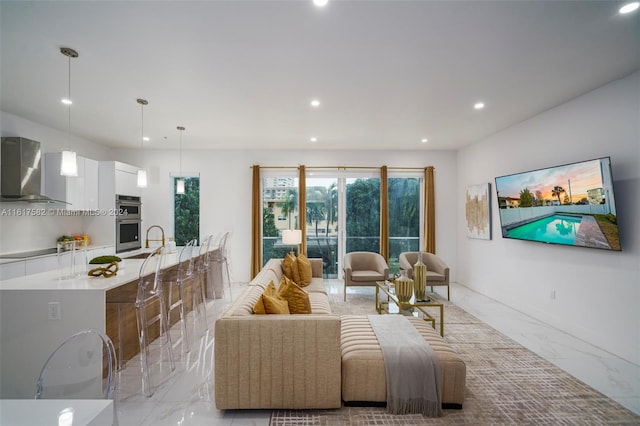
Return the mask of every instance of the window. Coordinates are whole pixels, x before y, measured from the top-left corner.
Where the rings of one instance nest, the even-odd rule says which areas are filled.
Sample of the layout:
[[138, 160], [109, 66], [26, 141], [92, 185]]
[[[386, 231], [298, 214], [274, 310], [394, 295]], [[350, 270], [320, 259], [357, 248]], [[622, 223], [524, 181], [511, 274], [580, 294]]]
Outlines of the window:
[[199, 237], [200, 194], [199, 177], [183, 177], [185, 184], [185, 194], [176, 194], [176, 188], [178, 177], [172, 176], [172, 182], [174, 202], [174, 233], [176, 245], [183, 246], [192, 239]]
[[298, 185], [297, 170], [262, 171], [262, 241], [263, 265], [271, 258], [283, 258], [292, 248], [282, 244], [282, 229], [300, 229], [298, 222]]

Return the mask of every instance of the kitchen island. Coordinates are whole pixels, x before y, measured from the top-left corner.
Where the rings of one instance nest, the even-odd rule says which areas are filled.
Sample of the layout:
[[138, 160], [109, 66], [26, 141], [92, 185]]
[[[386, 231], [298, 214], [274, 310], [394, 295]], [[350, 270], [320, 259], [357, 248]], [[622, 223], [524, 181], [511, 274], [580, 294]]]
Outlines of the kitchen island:
[[[117, 255], [124, 259], [119, 263], [120, 268], [115, 276], [109, 278], [84, 276], [62, 280], [59, 271], [51, 271], [0, 281], [0, 398], [31, 398], [35, 395], [36, 381], [42, 366], [51, 352], [69, 336], [80, 330], [92, 328], [105, 332], [113, 340], [120, 360], [125, 361], [138, 354], [137, 330], [135, 310], [131, 302], [135, 300], [139, 271], [144, 259], [128, 258], [124, 256], [137, 256], [153, 249], [143, 249]], [[163, 270], [178, 267], [179, 251], [165, 255]], [[191, 291], [189, 287], [185, 291], [185, 307], [191, 309]], [[214, 270], [215, 280], [220, 279], [219, 272]], [[178, 319], [172, 316], [172, 323]]]

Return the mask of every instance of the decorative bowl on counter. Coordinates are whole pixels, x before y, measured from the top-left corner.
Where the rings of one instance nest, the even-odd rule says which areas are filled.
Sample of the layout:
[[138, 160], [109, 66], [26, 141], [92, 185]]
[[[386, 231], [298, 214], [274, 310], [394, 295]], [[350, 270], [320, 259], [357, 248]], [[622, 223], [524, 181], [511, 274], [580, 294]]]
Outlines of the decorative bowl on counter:
[[102, 276], [107, 279], [116, 275], [119, 269], [118, 263], [122, 260], [120, 257], [112, 255], [107, 255], [105, 256], [99, 256], [94, 258], [89, 261], [89, 264], [96, 265], [102, 265], [89, 270], [88, 275], [92, 277], [97, 277]]

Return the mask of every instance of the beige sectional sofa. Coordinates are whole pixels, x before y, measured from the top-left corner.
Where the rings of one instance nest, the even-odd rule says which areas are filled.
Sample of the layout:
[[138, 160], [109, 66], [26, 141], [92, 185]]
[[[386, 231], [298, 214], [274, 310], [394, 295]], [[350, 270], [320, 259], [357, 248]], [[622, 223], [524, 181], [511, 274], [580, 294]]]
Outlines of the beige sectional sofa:
[[309, 292], [312, 313], [303, 315], [253, 315], [253, 307], [271, 280], [278, 286], [283, 273], [280, 259], [271, 259], [215, 324], [215, 401], [218, 409], [337, 408], [341, 406], [341, 379], [340, 316], [332, 315], [322, 276], [322, 259], [311, 259], [313, 280], [304, 289]]
[[[386, 402], [386, 383], [382, 352], [366, 315], [333, 316], [322, 278], [322, 264], [320, 259], [311, 259], [313, 280], [304, 289], [309, 292], [312, 313], [296, 315], [253, 315], [253, 307], [271, 281], [278, 285], [283, 274], [281, 259], [271, 259], [215, 324], [215, 401], [218, 409], [319, 409], [340, 408], [343, 402]], [[465, 394], [466, 368], [461, 358], [430, 325], [420, 319], [410, 318], [411, 322], [433, 348], [440, 361], [443, 387], [442, 398], [443, 406], [462, 408]]]

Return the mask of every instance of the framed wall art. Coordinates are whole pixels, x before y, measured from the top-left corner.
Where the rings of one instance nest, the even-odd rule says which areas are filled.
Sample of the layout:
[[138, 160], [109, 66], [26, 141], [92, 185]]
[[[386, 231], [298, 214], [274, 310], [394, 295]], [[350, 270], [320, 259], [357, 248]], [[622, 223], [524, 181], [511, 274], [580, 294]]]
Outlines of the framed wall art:
[[465, 213], [468, 238], [491, 240], [490, 196], [490, 183], [482, 183], [484, 184], [471, 185], [466, 189]]

